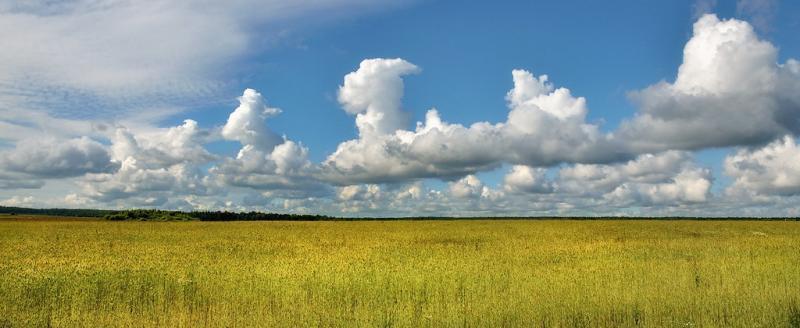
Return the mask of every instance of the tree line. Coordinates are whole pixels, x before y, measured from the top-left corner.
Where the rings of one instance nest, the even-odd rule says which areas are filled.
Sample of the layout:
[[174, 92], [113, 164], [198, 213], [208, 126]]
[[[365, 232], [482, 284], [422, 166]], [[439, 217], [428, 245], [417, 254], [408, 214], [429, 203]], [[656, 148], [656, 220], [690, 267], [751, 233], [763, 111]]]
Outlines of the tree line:
[[433, 216], [395, 217], [359, 217], [349, 218], [310, 214], [292, 214], [261, 212], [254, 211], [246, 212], [216, 211], [182, 211], [150, 209], [105, 210], [95, 209], [70, 209], [56, 208], [44, 209], [0, 206], [0, 214], [11, 215], [17, 214], [74, 217], [93, 217], [116, 221], [274, 221], [345, 221], [394, 220], [784, 220], [799, 221], [799, 217], [657, 217], [604, 216], [588, 217], [566, 216], [555, 216], [507, 217], [500, 216], [494, 217], [455, 217]]

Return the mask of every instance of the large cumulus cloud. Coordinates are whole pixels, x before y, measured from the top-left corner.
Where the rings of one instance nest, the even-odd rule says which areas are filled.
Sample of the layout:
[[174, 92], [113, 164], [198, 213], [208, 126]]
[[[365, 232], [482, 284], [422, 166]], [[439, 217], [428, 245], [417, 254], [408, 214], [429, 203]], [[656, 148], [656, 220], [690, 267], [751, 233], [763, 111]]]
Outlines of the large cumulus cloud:
[[9, 172], [20, 173], [31, 177], [48, 178], [58, 178], [79, 176], [89, 173], [109, 172], [115, 169], [115, 165], [111, 162], [111, 158], [105, 146], [98, 142], [87, 137], [62, 140], [52, 138], [36, 139], [28, 139], [18, 142], [13, 150], [0, 153], [0, 168]]
[[555, 88], [546, 75], [536, 76], [525, 70], [513, 70], [514, 87], [506, 96], [509, 110], [506, 122], [477, 122], [468, 126], [447, 123], [436, 109], [431, 109], [413, 131], [406, 129], [400, 100], [403, 90], [402, 75], [419, 72], [417, 66], [400, 59], [375, 59], [364, 61], [357, 71], [347, 75], [338, 98], [347, 112], [358, 113], [356, 123], [361, 133], [358, 139], [343, 142], [323, 164], [324, 179], [340, 184], [392, 182], [431, 177], [450, 179], [493, 169], [504, 163], [532, 167], [549, 167], [560, 163], [603, 164], [629, 160], [639, 154], [761, 144], [790, 133], [800, 132], [800, 62], [793, 59], [778, 64], [777, 48], [767, 41], [759, 39], [751, 25], [738, 19], [721, 20], [714, 15], [704, 15], [694, 25], [694, 32], [684, 49], [684, 58], [673, 83], [661, 82], [631, 94], [639, 109], [636, 116], [623, 122], [617, 131], [603, 132], [598, 125], [586, 123], [587, 107], [585, 98], [573, 96], [568, 88]]
[[347, 74], [344, 78], [344, 84], [339, 88], [338, 99], [346, 112], [356, 115], [356, 125], [362, 138], [376, 137], [392, 133], [407, 126], [409, 115], [401, 109], [401, 99], [403, 95], [404, 87], [402, 76], [419, 72], [418, 67], [402, 59], [369, 59], [362, 61], [357, 71]]
[[239, 99], [240, 105], [230, 115], [221, 132], [223, 139], [238, 141], [242, 147], [235, 158], [225, 158], [209, 170], [209, 177], [222, 186], [242, 187], [268, 191], [273, 190], [282, 191], [282, 195], [293, 198], [317, 194], [326, 194], [328, 187], [319, 183], [313, 176], [317, 168], [308, 159], [308, 149], [300, 143], [280, 137], [266, 126], [266, 121], [269, 117], [279, 114], [280, 110], [268, 107], [263, 96], [253, 89], [247, 89]]
[[[513, 70], [514, 87], [506, 96], [510, 110], [506, 121], [498, 123], [478, 122], [468, 126], [448, 123], [442, 120], [438, 111], [434, 109], [428, 110], [424, 122], [418, 122], [414, 131], [404, 129], [400, 117], [406, 114], [401, 110], [399, 98], [402, 93], [401, 75], [416, 71], [416, 66], [400, 59], [372, 59], [362, 63], [358, 70], [348, 75], [340, 91], [339, 99], [349, 113], [355, 108], [367, 111], [357, 115], [356, 122], [360, 132], [360, 138], [342, 143], [324, 162], [325, 178], [337, 183], [387, 182], [426, 177], [456, 177], [497, 167], [504, 162], [537, 166], [547, 166], [563, 162], [579, 162], [600, 163], [618, 160], [630, 156], [622, 146], [615, 143], [611, 135], [601, 132], [598, 126], [586, 122], [586, 100], [581, 97], [574, 97], [567, 88], [554, 88], [545, 75], [538, 77], [527, 71]], [[366, 82], [366, 77], [379, 76]]]
[[770, 141], [787, 133], [796, 133], [800, 131], [800, 69], [797, 61], [792, 59], [782, 64], [778, 63], [777, 48], [767, 41], [759, 39], [750, 24], [735, 19], [721, 20], [714, 15], [704, 15], [694, 25], [694, 32], [684, 49], [684, 57], [674, 83], [661, 82], [633, 94], [632, 97], [639, 107], [639, 112], [635, 118], [623, 123], [616, 136], [629, 144], [637, 151], [646, 152], [674, 149], [694, 150], [706, 148], [757, 144]]
[[503, 189], [510, 195], [529, 195], [533, 197], [555, 201], [564, 201], [581, 206], [613, 207], [634, 206], [675, 205], [707, 202], [711, 196], [711, 187], [713, 180], [709, 169], [700, 167], [695, 163], [689, 153], [680, 151], [670, 151], [656, 154], [644, 154], [626, 162], [611, 164], [575, 164], [563, 166], [555, 172], [553, 177], [549, 178], [545, 169], [516, 165], [503, 178]]
[[196, 121], [186, 120], [182, 125], [135, 135], [132, 131], [122, 127], [117, 128], [111, 140], [112, 161], [119, 165], [119, 169], [108, 173], [88, 174], [81, 180], [82, 190], [81, 196], [100, 202], [113, 204], [118, 201], [124, 200], [128, 204], [140, 206], [161, 206], [172, 200], [176, 200], [183, 196], [191, 194], [206, 194], [208, 189], [204, 182], [204, 178], [197, 166], [215, 159], [202, 145], [208, 140], [209, 132], [199, 128]]
[[754, 149], [741, 149], [725, 158], [724, 163], [724, 172], [735, 180], [726, 191], [731, 194], [746, 194], [758, 196], [782, 196], [800, 195], [800, 151], [794, 138], [790, 136], [786, 136], [763, 147]]

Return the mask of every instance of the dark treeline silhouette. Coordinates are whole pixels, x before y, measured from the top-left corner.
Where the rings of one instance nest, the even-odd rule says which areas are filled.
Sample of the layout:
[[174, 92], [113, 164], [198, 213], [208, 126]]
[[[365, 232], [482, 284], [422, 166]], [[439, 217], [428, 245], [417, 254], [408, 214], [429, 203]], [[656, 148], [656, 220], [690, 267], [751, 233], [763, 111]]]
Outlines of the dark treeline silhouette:
[[147, 209], [137, 209], [133, 210], [126, 210], [108, 214], [104, 216], [105, 219], [117, 221], [133, 220], [144, 221], [186, 221], [190, 220], [209, 221], [310, 221], [333, 220], [338, 219], [332, 217], [317, 215], [283, 214], [276, 213], [254, 212], [204, 211], [196, 211], [188, 212]]
[[0, 206], [0, 214], [13, 214], [58, 216], [77, 217], [96, 217], [116, 221], [125, 221], [129, 220], [144, 221], [185, 221], [189, 220], [212, 221], [270, 221], [283, 220], [308, 221], [335, 220], [340, 218], [318, 215], [288, 214], [258, 212], [194, 211], [190, 212], [148, 209], [112, 210], [84, 209], [64, 209], [58, 208], [42, 209]]
[[196, 220], [196, 218], [191, 217], [188, 212], [170, 211], [150, 209], [134, 209], [130, 210], [116, 211], [112, 213], [109, 213], [103, 216], [106, 220], [119, 221], [181, 221]]
[[396, 220], [721, 220], [782, 220], [798, 221], [800, 218], [794, 217], [658, 217], [605, 216], [585, 217], [568, 216], [494, 217], [451, 217], [431, 216], [409, 217], [354, 217], [348, 218], [306, 214], [287, 214], [262, 212], [194, 211], [190, 212], [150, 209], [109, 210], [87, 209], [41, 209], [0, 206], [0, 214], [15, 214], [81, 217], [95, 217], [115, 221], [273, 221], [373, 221]]
[[40, 215], [60, 216], [77, 217], [103, 217], [107, 215], [118, 211], [90, 209], [62, 209], [58, 208], [42, 209], [0, 206], [0, 214], [17, 214]]
[[333, 220], [338, 218], [320, 215], [290, 214], [269, 213], [252, 211], [250, 212], [231, 212], [225, 211], [221, 212], [215, 211], [195, 211], [187, 213], [197, 219], [204, 221], [261, 221], [306, 220], [316, 221], [327, 220]]

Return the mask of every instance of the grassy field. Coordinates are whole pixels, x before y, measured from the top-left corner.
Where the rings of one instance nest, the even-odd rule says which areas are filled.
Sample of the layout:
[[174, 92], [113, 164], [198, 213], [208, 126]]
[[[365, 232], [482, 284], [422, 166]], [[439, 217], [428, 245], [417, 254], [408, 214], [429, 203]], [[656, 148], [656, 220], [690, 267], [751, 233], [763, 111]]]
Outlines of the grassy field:
[[40, 220], [17, 216], [0, 218], [0, 327], [61, 326], [168, 326], [172, 327], [319, 326], [490, 326], [593, 327], [597, 326], [704, 327], [800, 327], [800, 222], [702, 221], [433, 221], [321, 222], [111, 222], [95, 220], [57, 219]]

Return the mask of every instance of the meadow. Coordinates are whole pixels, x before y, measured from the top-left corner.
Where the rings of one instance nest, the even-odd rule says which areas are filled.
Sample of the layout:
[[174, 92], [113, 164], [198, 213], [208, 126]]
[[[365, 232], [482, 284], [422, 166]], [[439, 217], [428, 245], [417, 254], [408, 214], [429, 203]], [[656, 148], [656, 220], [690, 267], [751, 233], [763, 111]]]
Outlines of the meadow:
[[524, 220], [341, 221], [307, 222], [116, 222], [93, 219], [14, 217], [0, 217], [0, 327], [149, 326], [188, 327], [287, 327], [310, 326], [339, 327], [518, 327], [800, 327], [800, 222], [794, 221]]

